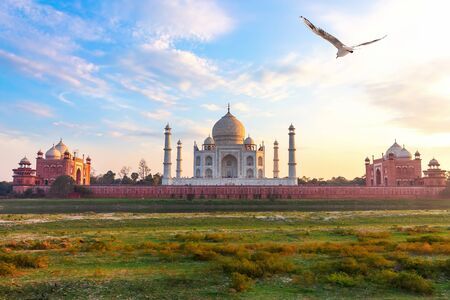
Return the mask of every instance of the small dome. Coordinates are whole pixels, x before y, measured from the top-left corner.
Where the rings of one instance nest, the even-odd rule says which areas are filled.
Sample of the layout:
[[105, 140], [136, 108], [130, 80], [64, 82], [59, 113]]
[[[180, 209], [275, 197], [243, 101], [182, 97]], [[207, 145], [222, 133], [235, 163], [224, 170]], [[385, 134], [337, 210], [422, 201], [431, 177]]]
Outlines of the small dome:
[[55, 145], [53, 145], [52, 148], [51, 148], [47, 151], [45, 155], [46, 159], [59, 159], [61, 158], [61, 154], [55, 147]]
[[86, 159], [86, 161], [90, 162], [91, 160], [90, 156], [88, 155]]
[[42, 156], [43, 154], [43, 153], [40, 149], [37, 153], [38, 156]]
[[274, 142], [274, 145], [279, 145], [278, 141], [276, 139]]
[[437, 167], [441, 166], [440, 165], [438, 161], [434, 158], [429, 162], [428, 166], [433, 167], [431, 166]]
[[249, 136], [245, 139], [244, 144], [247, 145], [255, 145], [255, 141]]
[[370, 161], [369, 157], [366, 157], [365, 160], [365, 162], [370, 162]]
[[402, 150], [400, 152], [397, 157], [401, 159], [411, 159], [412, 157], [411, 153], [403, 146]]
[[59, 143], [54, 147], [62, 154], [66, 152], [67, 151], [69, 151], [70, 154], [70, 152], [67, 146], [63, 143], [62, 139], [60, 139]]
[[292, 123], [289, 127], [289, 131], [290, 129], [291, 131], [296, 129], [295, 128]]
[[214, 140], [218, 145], [235, 144], [241, 144], [244, 138], [245, 134], [245, 129], [242, 123], [234, 116], [228, 111], [226, 115], [225, 115], [218, 121], [217, 121], [213, 127], [212, 134]]
[[177, 145], [182, 145], [182, 144], [181, 140], [178, 140]]
[[204, 141], [204, 145], [213, 145], [215, 144], [214, 139], [210, 136], [208, 136]]
[[400, 152], [404, 149], [395, 141], [393, 145], [387, 149], [386, 153], [385, 154], [384, 158], [387, 159], [389, 158], [389, 154], [391, 154], [392, 153], [396, 159], [400, 154]]
[[419, 151], [417, 150], [415, 153], [416, 158], [417, 157], [421, 155]]
[[27, 157], [25, 157], [18, 163], [21, 165], [31, 165], [31, 164]]

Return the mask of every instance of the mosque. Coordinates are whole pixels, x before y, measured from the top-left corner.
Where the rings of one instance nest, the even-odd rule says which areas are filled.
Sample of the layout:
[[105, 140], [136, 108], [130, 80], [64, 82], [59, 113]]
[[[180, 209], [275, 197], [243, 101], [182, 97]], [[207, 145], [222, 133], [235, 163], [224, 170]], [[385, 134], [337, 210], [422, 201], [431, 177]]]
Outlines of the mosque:
[[89, 156], [85, 158], [83, 154], [80, 158], [77, 151], [71, 152], [61, 139], [58, 144], [52, 146], [45, 154], [40, 150], [37, 152], [36, 163], [36, 169], [32, 169], [31, 163], [27, 157], [24, 157], [19, 163], [19, 167], [13, 170], [13, 185], [25, 187], [51, 185], [59, 176], [66, 175], [71, 176], [78, 185], [89, 185], [90, 183], [91, 158]]
[[366, 186], [390, 187], [411, 186], [446, 187], [446, 171], [441, 169], [438, 161], [434, 157], [428, 164], [428, 169], [422, 172], [421, 161], [421, 153], [417, 150], [413, 156], [404, 146], [400, 146], [396, 140], [379, 159], [372, 158], [372, 163], [368, 156], [365, 160], [366, 174]]
[[216, 122], [212, 129], [212, 136], [208, 136], [200, 147], [194, 141], [193, 158], [193, 178], [182, 177], [182, 144], [180, 139], [177, 143], [176, 164], [176, 175], [172, 178], [171, 141], [171, 129], [168, 123], [165, 129], [165, 135], [163, 185], [271, 185], [276, 186], [297, 185], [295, 149], [295, 127], [291, 124], [288, 129], [289, 143], [289, 172], [288, 177], [281, 178], [279, 170], [278, 141], [274, 140], [273, 147], [274, 152], [273, 163], [273, 178], [266, 177], [265, 151], [264, 141], [259, 145], [249, 136], [245, 137], [245, 127], [230, 111], [230, 107], [228, 104], [228, 111], [221, 119]]

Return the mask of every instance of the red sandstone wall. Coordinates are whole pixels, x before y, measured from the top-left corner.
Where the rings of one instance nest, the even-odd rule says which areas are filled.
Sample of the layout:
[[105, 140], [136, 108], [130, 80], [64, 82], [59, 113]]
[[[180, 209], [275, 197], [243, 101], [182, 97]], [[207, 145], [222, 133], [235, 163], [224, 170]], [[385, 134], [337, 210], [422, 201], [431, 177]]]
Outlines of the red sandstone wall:
[[437, 198], [443, 189], [438, 187], [314, 187], [300, 186], [290, 187], [276, 186], [274, 187], [264, 186], [162, 186], [150, 187], [140, 186], [90, 186], [89, 188], [93, 193], [94, 197], [138, 198], [187, 198], [189, 194], [196, 198], [243, 199], [266, 199], [271, 198], [294, 199], [402, 199]]
[[[93, 197], [100, 198], [157, 198], [161, 199], [176, 198], [181, 198], [185, 199], [190, 195], [197, 199], [201, 198], [212, 199], [216, 198], [221, 199], [267, 199], [271, 198], [288, 199], [423, 199], [438, 198], [440, 193], [445, 188], [441, 187], [328, 187], [294, 186], [289, 187], [283, 186], [172, 186], [127, 186], [123, 185], [95, 186], [85, 186], [93, 192]], [[40, 188], [47, 192], [50, 186], [34, 186], [35, 189]], [[18, 186], [13, 189], [19, 193], [20, 188]]]

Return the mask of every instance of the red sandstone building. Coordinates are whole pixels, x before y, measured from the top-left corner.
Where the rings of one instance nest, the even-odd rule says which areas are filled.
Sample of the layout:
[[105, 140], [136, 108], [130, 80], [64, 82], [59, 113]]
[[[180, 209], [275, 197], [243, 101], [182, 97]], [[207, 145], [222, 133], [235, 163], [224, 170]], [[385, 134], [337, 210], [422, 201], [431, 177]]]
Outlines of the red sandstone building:
[[421, 156], [417, 150], [414, 156], [403, 146], [402, 148], [396, 141], [386, 152], [381, 158], [371, 160], [367, 157], [365, 161], [366, 173], [366, 186], [382, 186], [386, 187], [405, 186], [431, 186], [440, 187], [446, 185], [446, 171], [439, 168], [439, 164], [437, 160], [433, 158], [429, 163], [429, 169], [423, 172], [425, 176], [422, 178]]
[[68, 148], [61, 139], [59, 143], [55, 146], [54, 144], [46, 153], [44, 158], [42, 150], [38, 150], [36, 161], [36, 170], [31, 168], [31, 164], [26, 157], [19, 162], [19, 168], [13, 170], [13, 185], [27, 187], [35, 185], [51, 185], [60, 175], [67, 175], [72, 177], [78, 185], [90, 185], [90, 176], [91, 160], [89, 156], [85, 159], [84, 155], [79, 158], [77, 152], [71, 153]]

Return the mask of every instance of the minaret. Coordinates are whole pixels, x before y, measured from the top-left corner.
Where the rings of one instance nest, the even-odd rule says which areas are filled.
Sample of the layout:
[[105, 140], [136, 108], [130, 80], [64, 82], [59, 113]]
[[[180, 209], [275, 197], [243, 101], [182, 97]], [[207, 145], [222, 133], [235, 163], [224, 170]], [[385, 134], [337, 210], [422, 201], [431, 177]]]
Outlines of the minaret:
[[176, 168], [176, 178], [181, 178], [182, 170], [181, 164], [182, 162], [182, 154], [181, 152], [182, 148], [182, 144], [180, 140], [178, 140], [177, 145], [177, 151]]
[[293, 125], [291, 124], [289, 128], [289, 150], [288, 148], [289, 156], [289, 160], [288, 164], [289, 172], [289, 178], [296, 178], [296, 167], [295, 150], [296, 152], [295, 145], [295, 129]]
[[275, 140], [274, 144], [274, 148], [273, 167], [273, 178], [279, 178], [279, 162], [278, 149], [279, 149], [277, 140]]
[[168, 184], [171, 177], [171, 164], [172, 166], [171, 159], [171, 145], [170, 141], [171, 131], [169, 124], [167, 124], [165, 128], [165, 132], [164, 133], [165, 137], [164, 158], [164, 163], [163, 161], [164, 168], [163, 173], [163, 177], [165, 184]]

